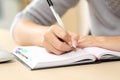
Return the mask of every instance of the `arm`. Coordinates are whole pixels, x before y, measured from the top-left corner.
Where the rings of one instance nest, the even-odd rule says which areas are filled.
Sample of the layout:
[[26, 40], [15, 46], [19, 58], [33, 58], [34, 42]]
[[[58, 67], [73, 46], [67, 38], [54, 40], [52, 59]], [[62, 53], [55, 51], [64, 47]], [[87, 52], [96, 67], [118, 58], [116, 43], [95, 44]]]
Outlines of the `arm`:
[[92, 46], [96, 47], [94, 46], [99, 47], [111, 50], [120, 51], [120, 36], [113, 36], [109, 37], [105, 36], [83, 36], [79, 38], [78, 45], [79, 48], [90, 47], [94, 47]]
[[[51, 52], [57, 54], [61, 54], [67, 51], [73, 50], [72, 49], [71, 45], [70, 47], [71, 43], [71, 35], [67, 34], [69, 33], [67, 32], [57, 25], [52, 25], [51, 27], [47, 26], [45, 26], [47, 27], [36, 24], [33, 22], [29, 20], [21, 20], [21, 22], [20, 20], [16, 26], [18, 27], [15, 27], [13, 33], [14, 39], [18, 44], [23, 45], [32, 45], [41, 46], [45, 48], [48, 52]], [[61, 39], [64, 41], [59, 40]], [[69, 43], [70, 41], [70, 45]]]
[[[43, 5], [44, 2], [46, 4], [45, 0], [33, 0], [36, 1], [32, 3], [22, 12], [20, 14], [17, 18], [19, 18], [15, 22], [13, 26], [12, 33], [14, 37], [14, 40], [21, 45], [35, 45], [44, 47], [47, 51], [57, 54], [61, 54], [67, 51], [73, 50], [72, 49], [70, 45], [71, 45], [71, 36], [73, 35], [71, 35], [66, 31], [62, 29], [57, 25], [53, 25], [52, 24], [57, 20], [54, 20], [54, 16], [52, 14], [49, 10], [50, 10], [49, 7], [45, 7], [49, 5], [47, 4], [48, 5]], [[59, 10], [62, 10], [60, 14], [61, 15], [69, 8], [71, 7], [69, 6], [65, 6], [67, 7]], [[58, 2], [65, 1], [63, 0], [59, 0]], [[64, 42], [60, 40], [60, 39], [64, 40]], [[58, 9], [60, 8], [59, 6]], [[52, 25], [53, 26], [49, 26], [51, 25]], [[55, 1], [57, 0], [53, 0]]]

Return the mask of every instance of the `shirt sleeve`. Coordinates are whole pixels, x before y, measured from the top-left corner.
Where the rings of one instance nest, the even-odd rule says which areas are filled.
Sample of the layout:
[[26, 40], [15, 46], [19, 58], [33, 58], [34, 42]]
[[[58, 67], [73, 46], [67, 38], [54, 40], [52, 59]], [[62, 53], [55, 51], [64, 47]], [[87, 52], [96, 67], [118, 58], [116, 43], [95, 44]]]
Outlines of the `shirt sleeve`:
[[[33, 0], [24, 10], [17, 14], [12, 24], [11, 28], [11, 32], [13, 32], [14, 27], [19, 20], [24, 19], [28, 19], [34, 21], [35, 23], [48, 26], [51, 25], [56, 22], [56, 21], [51, 11], [47, 2], [47, 0]], [[54, 5], [53, 7], [54, 7], [57, 13], [61, 16], [70, 8], [75, 6], [79, 1], [80, 0], [52, 0], [52, 1]]]
[[[39, 24], [46, 25], [51, 25], [56, 21], [48, 5], [47, 0], [33, 0], [23, 11], [18, 14], [16, 18], [21, 19], [28, 19], [32, 20], [37, 23]], [[54, 5], [54, 7], [57, 13], [61, 16], [70, 8], [77, 4], [79, 0], [52, 0]]]

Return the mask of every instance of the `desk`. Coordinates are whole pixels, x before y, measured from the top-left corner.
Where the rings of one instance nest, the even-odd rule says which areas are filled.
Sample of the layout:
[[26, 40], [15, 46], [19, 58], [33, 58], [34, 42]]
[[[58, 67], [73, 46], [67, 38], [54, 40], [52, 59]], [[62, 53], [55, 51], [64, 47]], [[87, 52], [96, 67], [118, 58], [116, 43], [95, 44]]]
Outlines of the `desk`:
[[[31, 71], [26, 67], [18, 61], [15, 59], [11, 61], [12, 62], [0, 64], [0, 80], [120, 80], [120, 61], [112, 62], [106, 62], [98, 64], [81, 65], [66, 67], [57, 68], [47, 69], [37, 70]], [[9, 32], [5, 30], [0, 30], [0, 42], [1, 40], [0, 44], [5, 48], [10, 51], [16, 46], [10, 37]]]

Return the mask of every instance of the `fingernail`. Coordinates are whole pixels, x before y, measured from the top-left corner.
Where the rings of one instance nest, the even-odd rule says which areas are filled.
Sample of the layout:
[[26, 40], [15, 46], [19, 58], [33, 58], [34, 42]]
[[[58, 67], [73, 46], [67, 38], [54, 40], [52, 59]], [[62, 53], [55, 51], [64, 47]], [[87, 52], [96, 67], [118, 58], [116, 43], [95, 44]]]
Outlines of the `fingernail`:
[[72, 41], [68, 42], [68, 43], [72, 48], [72, 42], [70, 42]]
[[76, 48], [77, 44], [77, 42], [76, 41], [72, 41], [72, 47]]

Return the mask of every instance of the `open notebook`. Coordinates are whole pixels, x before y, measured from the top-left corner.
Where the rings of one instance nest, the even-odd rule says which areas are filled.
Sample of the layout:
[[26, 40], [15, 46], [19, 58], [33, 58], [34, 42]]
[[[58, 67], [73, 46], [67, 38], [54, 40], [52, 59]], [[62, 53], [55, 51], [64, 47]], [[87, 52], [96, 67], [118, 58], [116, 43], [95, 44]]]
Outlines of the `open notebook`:
[[17, 58], [23, 62], [32, 69], [45, 68], [52, 67], [63, 66], [70, 65], [79, 64], [88, 63], [95, 62], [101, 60], [111, 60], [120, 59], [120, 52], [117, 52], [104, 49], [96, 47], [90, 47], [82, 49], [77, 49], [76, 51], [72, 51], [65, 54], [60, 55], [56, 55], [51, 53], [49, 53], [43, 48], [35, 46], [27, 46], [25, 47], [21, 46], [23, 47], [18, 47], [13, 50], [12, 52]]

